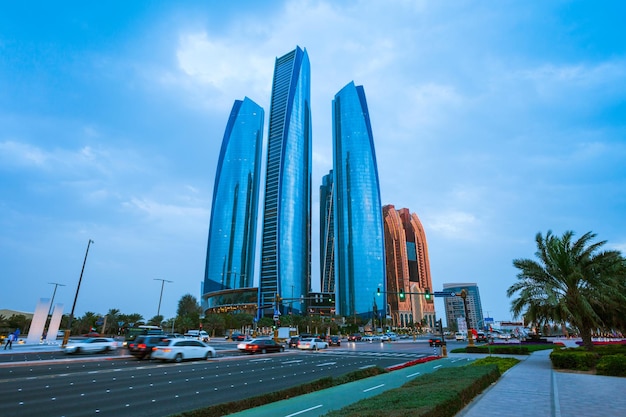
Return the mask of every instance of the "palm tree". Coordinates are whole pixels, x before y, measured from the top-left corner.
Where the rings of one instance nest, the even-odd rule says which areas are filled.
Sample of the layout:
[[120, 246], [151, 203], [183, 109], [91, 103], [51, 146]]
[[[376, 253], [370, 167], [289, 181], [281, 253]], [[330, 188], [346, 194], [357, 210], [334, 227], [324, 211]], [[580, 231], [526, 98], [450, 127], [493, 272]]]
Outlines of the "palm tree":
[[577, 329], [582, 338], [584, 346], [589, 350], [593, 349], [592, 332], [598, 329], [608, 330], [613, 323], [604, 320], [606, 309], [621, 308], [626, 302], [625, 292], [615, 290], [624, 287], [625, 263], [619, 251], [599, 251], [606, 241], [592, 242], [596, 235], [590, 231], [577, 240], [573, 240], [574, 232], [566, 231], [561, 238], [548, 231], [544, 239], [540, 232], [536, 236], [537, 250], [535, 254], [538, 259], [515, 259], [512, 264], [521, 271], [517, 275], [518, 281], [507, 290], [508, 298], [519, 292], [518, 297], [512, 301], [511, 310], [516, 318], [522, 314], [531, 321], [541, 324], [551, 323], [570, 324]]

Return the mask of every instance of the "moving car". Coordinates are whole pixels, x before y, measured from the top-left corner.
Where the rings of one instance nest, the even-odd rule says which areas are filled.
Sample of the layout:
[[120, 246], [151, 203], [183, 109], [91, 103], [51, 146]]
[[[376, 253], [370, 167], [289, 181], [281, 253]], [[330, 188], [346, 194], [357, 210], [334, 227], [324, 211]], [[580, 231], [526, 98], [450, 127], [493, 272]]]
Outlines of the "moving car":
[[376, 342], [381, 342], [381, 337], [377, 335], [365, 335], [367, 336], [363, 336], [361, 340], [365, 342], [371, 342], [369, 343]]
[[354, 333], [348, 336], [348, 341], [351, 342], [361, 341], [362, 339], [362, 335], [359, 333]]
[[475, 337], [475, 341], [478, 342], [486, 342], [488, 341], [487, 337], [484, 332], [477, 332], [477, 333]]
[[189, 330], [183, 335], [187, 338], [192, 338], [200, 340], [204, 342], [209, 342], [210, 338], [207, 332], [203, 330]]
[[289, 348], [297, 348], [300, 338], [299, 336], [293, 336], [288, 340], [288, 344], [287, 342]]
[[237, 347], [240, 351], [251, 354], [257, 353], [261, 353], [280, 352], [284, 351], [284, 346], [278, 343], [272, 339], [255, 339], [245, 342], [239, 343]]
[[81, 340], [70, 340], [67, 345], [63, 349], [64, 353], [69, 354], [107, 352], [116, 350], [118, 347], [118, 342], [111, 338], [98, 337]]
[[467, 340], [467, 336], [464, 333], [460, 332], [456, 332], [455, 335], [455, 340], [458, 341], [463, 341]]
[[216, 356], [216, 352], [214, 348], [199, 340], [175, 338], [173, 339], [164, 339], [156, 346], [152, 348], [151, 358], [164, 361], [173, 361], [178, 363], [184, 360], [213, 358]]
[[333, 335], [329, 337], [328, 336], [327, 341], [329, 346], [341, 346], [341, 339], [340, 337], [336, 335]]
[[429, 346], [434, 347], [432, 346], [436, 347], [441, 346], [446, 344], [445, 340], [441, 337], [437, 337], [431, 337], [429, 340]]
[[161, 341], [168, 338], [163, 335], [140, 335], [135, 338], [135, 340], [128, 342], [127, 346], [131, 355], [135, 356], [136, 358], [140, 360], [151, 357], [153, 347], [157, 346]]
[[304, 339], [301, 339], [298, 345], [299, 350], [300, 349], [307, 350], [314, 350], [325, 349], [328, 347], [328, 343], [319, 338], [308, 338]]

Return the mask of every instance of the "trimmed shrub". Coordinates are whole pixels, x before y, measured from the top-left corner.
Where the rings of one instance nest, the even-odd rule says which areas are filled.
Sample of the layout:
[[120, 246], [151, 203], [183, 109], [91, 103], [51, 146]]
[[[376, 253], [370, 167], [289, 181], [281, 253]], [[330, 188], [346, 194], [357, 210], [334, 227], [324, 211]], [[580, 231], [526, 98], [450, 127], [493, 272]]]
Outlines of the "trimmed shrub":
[[617, 376], [626, 377], [626, 356], [617, 354], [619, 355], [608, 355], [602, 356], [596, 366], [596, 371], [598, 375]]
[[570, 369], [574, 370], [587, 371], [593, 368], [598, 360], [598, 355], [593, 352], [578, 349], [577, 347], [572, 349], [562, 349], [551, 352], [550, 357], [553, 367], [559, 369]]

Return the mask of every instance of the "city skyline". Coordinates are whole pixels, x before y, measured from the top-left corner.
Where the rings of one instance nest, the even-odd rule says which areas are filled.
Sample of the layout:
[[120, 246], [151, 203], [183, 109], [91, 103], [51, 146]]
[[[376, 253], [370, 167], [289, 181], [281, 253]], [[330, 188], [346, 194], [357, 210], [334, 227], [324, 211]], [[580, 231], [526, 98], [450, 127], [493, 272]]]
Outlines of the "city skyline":
[[[199, 299], [206, 265], [207, 239], [215, 178], [224, 128], [235, 99], [248, 96], [269, 113], [274, 57], [303, 44], [311, 56], [312, 172], [314, 190], [332, 167], [332, 98], [350, 79], [365, 87], [375, 139], [382, 202], [416, 211], [426, 231], [433, 287], [439, 291], [445, 282], [477, 282], [484, 308], [496, 320], [512, 320], [506, 289], [516, 281], [512, 259], [534, 257], [536, 233], [574, 231], [577, 237], [591, 230], [612, 249], [626, 251], [626, 187], [625, 144], [626, 54], [623, 2], [611, 1], [600, 7], [578, 1], [546, 3], [499, 3], [377, 2], [294, 1], [214, 3], [185, 0], [177, 2], [82, 4], [6, 4], [0, 17], [0, 175], [3, 187], [0, 199], [0, 307], [31, 313], [40, 298], [50, 298], [54, 289], [48, 282], [61, 283], [54, 300], [71, 310], [88, 240], [92, 240], [74, 315], [116, 309], [150, 318], [159, 311], [167, 318], [174, 316], [181, 296], [191, 294]], [[319, 291], [319, 233], [311, 234], [312, 288]], [[312, 207], [318, 208], [319, 193], [313, 193]], [[437, 312], [443, 312], [443, 300], [435, 299]], [[310, 230], [320, 230], [315, 215]], [[167, 279], [160, 303], [161, 281]]]

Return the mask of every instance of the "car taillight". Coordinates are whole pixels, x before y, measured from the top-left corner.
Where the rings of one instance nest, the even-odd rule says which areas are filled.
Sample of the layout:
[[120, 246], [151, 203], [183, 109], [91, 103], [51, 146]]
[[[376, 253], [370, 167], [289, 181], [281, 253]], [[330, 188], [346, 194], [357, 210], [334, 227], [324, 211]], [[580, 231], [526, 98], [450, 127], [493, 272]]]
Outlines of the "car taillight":
[[146, 345], [144, 344], [137, 344], [137, 348], [140, 349], [146, 349]]

